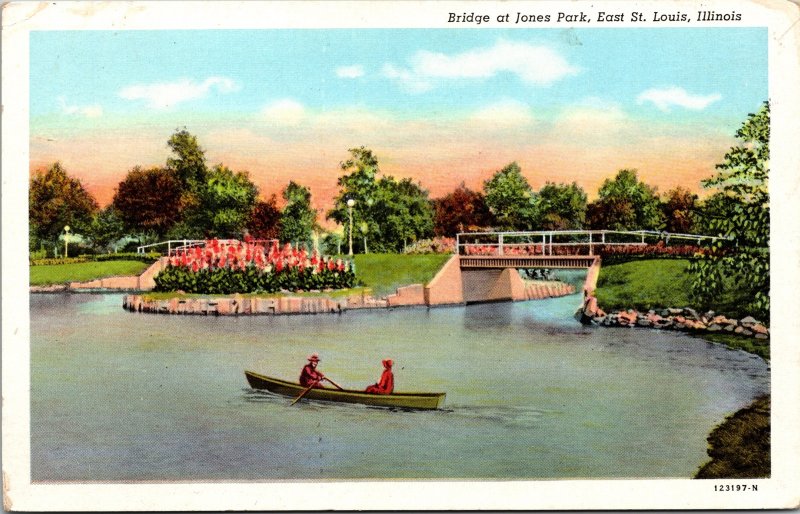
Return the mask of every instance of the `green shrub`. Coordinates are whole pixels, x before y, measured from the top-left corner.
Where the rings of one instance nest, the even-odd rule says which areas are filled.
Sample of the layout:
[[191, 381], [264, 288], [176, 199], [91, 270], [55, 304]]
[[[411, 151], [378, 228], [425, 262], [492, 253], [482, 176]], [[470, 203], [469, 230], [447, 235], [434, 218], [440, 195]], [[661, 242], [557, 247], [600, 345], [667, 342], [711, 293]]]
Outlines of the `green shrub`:
[[216, 294], [251, 293], [273, 293], [281, 290], [302, 291], [349, 288], [355, 286], [355, 274], [348, 270], [342, 271], [325, 269], [315, 274], [309, 269], [302, 271], [298, 268], [287, 268], [279, 272], [259, 270], [256, 266], [248, 266], [243, 269], [227, 268], [202, 269], [195, 272], [186, 267], [169, 265], [155, 277], [156, 286], [154, 291], [183, 291], [187, 293]]
[[79, 256], [81, 257], [57, 258], [49, 258], [30, 260], [30, 266], [51, 265], [72, 264], [89, 262], [91, 259], [86, 256]]
[[162, 256], [156, 252], [147, 253], [125, 252], [120, 253], [104, 254], [99, 254], [92, 257], [92, 259], [99, 262], [121, 260], [132, 261], [130, 260], [150, 263], [154, 262]]

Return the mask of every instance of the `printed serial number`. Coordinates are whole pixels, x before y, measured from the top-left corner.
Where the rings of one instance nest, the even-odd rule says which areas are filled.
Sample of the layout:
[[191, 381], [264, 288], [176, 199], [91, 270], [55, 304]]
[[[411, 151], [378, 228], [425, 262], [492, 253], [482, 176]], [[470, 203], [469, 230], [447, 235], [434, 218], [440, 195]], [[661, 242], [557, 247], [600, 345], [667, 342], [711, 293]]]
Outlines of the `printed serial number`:
[[754, 484], [725, 484], [721, 485], [714, 485], [714, 492], [744, 492], [748, 491], [757, 492], [758, 490], [758, 485]]

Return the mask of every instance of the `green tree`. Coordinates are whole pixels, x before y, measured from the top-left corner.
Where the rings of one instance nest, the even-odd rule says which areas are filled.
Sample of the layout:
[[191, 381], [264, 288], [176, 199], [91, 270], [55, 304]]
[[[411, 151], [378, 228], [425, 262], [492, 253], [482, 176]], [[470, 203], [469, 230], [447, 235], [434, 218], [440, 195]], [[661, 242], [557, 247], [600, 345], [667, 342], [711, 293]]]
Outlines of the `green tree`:
[[363, 147], [349, 149], [352, 158], [340, 163], [340, 168], [346, 173], [338, 178], [339, 193], [334, 200], [334, 208], [327, 213], [328, 219], [333, 219], [344, 227], [343, 241], [349, 241], [350, 227], [350, 211], [347, 204], [348, 200], [353, 200], [352, 217], [354, 252], [392, 252], [399, 251], [409, 242], [432, 234], [433, 224], [433, 210], [426, 191], [409, 179], [397, 181], [392, 176], [378, 177], [380, 170], [377, 158], [370, 149]]
[[37, 171], [30, 181], [29, 198], [29, 229], [39, 242], [55, 246], [66, 225], [70, 227], [73, 233], [85, 231], [91, 223], [93, 215], [98, 209], [98, 205], [95, 199], [83, 186], [80, 180], [69, 176], [61, 164], [57, 161], [49, 169]]
[[434, 224], [434, 214], [432, 206], [428, 198], [428, 192], [408, 178], [397, 181], [392, 177], [384, 177], [378, 183], [378, 189], [376, 199], [370, 207], [374, 230], [371, 238], [377, 251], [400, 252], [409, 244], [419, 239], [432, 236]]
[[588, 220], [592, 229], [624, 230], [661, 230], [664, 226], [664, 217], [661, 210], [656, 188], [639, 181], [636, 170], [623, 169], [619, 171], [613, 180], [606, 179], [599, 190], [599, 198], [588, 206]]
[[116, 213], [122, 221], [127, 231], [144, 236], [146, 240], [161, 240], [182, 217], [183, 207], [183, 189], [181, 183], [173, 171], [163, 168], [143, 169], [137, 166], [132, 169], [118, 185], [112, 203]]
[[167, 168], [175, 173], [183, 185], [185, 191], [196, 191], [204, 186], [207, 180], [208, 170], [206, 166], [205, 152], [199, 145], [197, 138], [185, 129], [181, 130], [176, 129], [175, 133], [170, 137], [167, 143], [174, 155], [167, 159]]
[[110, 250], [114, 250], [114, 244], [125, 235], [125, 227], [123, 222], [113, 204], [111, 204], [97, 212], [94, 216], [86, 234], [92, 245], [96, 251], [104, 252]]
[[444, 196], [433, 200], [433, 205], [435, 214], [434, 223], [434, 231], [437, 236], [443, 236], [454, 237], [457, 233], [491, 226], [494, 221], [482, 193], [468, 189], [463, 182], [456, 189]]
[[536, 210], [536, 196], [526, 178], [522, 175], [520, 167], [515, 161], [496, 172], [489, 180], [484, 182], [485, 201], [496, 221], [498, 230], [532, 230], [537, 227]]
[[347, 204], [349, 200], [353, 200], [352, 215], [353, 236], [354, 246], [359, 246], [358, 237], [362, 232], [359, 227], [365, 227], [367, 233], [375, 229], [377, 225], [372, 219], [371, 207], [374, 203], [378, 188], [376, 178], [379, 171], [378, 159], [369, 148], [362, 147], [347, 149], [351, 156], [348, 160], [340, 162], [340, 168], [345, 174], [338, 178], [339, 193], [334, 199], [334, 207], [328, 212], [326, 218], [335, 220], [344, 227], [343, 241], [348, 241], [350, 234], [350, 210]]
[[283, 192], [283, 197], [287, 202], [282, 211], [280, 221], [280, 240], [284, 242], [302, 243], [308, 246], [312, 238], [312, 233], [317, 227], [317, 212], [311, 206], [311, 193], [309, 189], [291, 180]]
[[690, 269], [694, 273], [693, 292], [702, 303], [711, 304], [720, 291], [726, 289], [733, 289], [748, 312], [763, 319], [768, 317], [770, 308], [769, 245], [769, 199], [768, 190], [770, 111], [769, 105], [766, 101], [758, 112], [750, 114], [736, 134], [739, 143], [725, 154], [723, 163], [717, 165], [718, 173], [702, 183], [705, 187], [719, 190], [711, 205], [707, 205], [704, 214], [711, 234], [729, 238], [729, 244], [719, 240], [709, 246], [709, 251], [694, 261]]
[[547, 182], [538, 193], [536, 197], [536, 218], [539, 222], [539, 227], [544, 230], [558, 230], [581, 229], [585, 226], [587, 207], [587, 196], [584, 190], [574, 182], [570, 185], [558, 184]]
[[206, 183], [198, 188], [197, 195], [198, 202], [186, 210], [186, 222], [182, 230], [190, 233], [188, 237], [207, 237], [236, 238], [241, 237], [243, 232], [251, 218], [258, 194], [258, 189], [250, 180], [247, 172], [234, 172], [224, 165], [220, 164], [208, 171]]

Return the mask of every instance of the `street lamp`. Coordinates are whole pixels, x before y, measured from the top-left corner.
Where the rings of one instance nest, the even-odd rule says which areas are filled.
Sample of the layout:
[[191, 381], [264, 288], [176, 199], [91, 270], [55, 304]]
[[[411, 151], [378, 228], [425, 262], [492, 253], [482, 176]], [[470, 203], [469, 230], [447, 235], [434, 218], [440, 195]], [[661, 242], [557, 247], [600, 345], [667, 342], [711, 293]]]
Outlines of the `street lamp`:
[[64, 257], [67, 258], [68, 256], [68, 245], [70, 228], [67, 224], [64, 228], [65, 234], [64, 238], [65, 246], [65, 252]]
[[352, 240], [353, 222], [353, 207], [356, 203], [354, 199], [350, 198], [346, 201], [348, 209], [349, 217], [349, 256], [353, 256], [353, 244]]

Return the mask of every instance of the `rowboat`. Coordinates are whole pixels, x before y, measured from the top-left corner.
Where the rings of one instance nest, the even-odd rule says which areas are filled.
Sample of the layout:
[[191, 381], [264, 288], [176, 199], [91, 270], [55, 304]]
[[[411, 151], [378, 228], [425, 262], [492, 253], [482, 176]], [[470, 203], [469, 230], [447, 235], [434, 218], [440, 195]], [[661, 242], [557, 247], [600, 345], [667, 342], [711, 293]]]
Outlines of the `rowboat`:
[[[428, 393], [412, 392], [385, 394], [377, 394], [345, 389], [341, 390], [328, 388], [313, 388], [302, 398], [306, 399], [337, 402], [363, 404], [370, 406], [426, 410], [438, 409], [443, 404], [446, 393]], [[245, 371], [246, 378], [252, 388], [258, 390], [266, 390], [276, 394], [295, 398], [299, 396], [306, 388], [296, 383], [266, 376], [250, 371]]]

